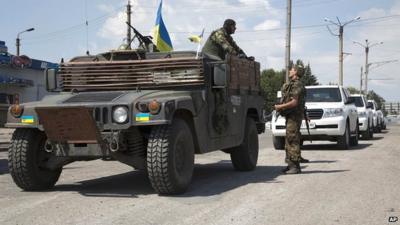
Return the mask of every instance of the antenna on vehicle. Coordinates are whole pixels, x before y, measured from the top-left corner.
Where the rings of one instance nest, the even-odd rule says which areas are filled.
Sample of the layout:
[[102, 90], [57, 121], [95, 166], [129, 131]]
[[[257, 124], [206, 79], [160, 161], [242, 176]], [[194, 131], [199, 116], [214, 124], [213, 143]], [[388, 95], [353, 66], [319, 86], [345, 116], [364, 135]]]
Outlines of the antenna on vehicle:
[[88, 42], [89, 36], [88, 38], [89, 34], [89, 26], [88, 22], [87, 9], [87, 0], [85, 0], [85, 17], [86, 33], [86, 45], [87, 49], [86, 51], [86, 55], [90, 55], [89, 48], [89, 42], [88, 44], [89, 40]]

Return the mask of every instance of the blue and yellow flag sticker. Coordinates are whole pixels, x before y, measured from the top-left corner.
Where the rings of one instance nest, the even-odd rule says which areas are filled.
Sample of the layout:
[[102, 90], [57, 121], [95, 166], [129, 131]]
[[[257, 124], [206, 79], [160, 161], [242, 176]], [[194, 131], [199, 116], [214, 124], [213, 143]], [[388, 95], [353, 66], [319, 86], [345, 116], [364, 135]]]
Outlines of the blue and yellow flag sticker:
[[140, 114], [136, 114], [136, 121], [139, 122], [146, 122], [150, 120], [150, 114], [148, 113], [138, 113]]
[[29, 124], [33, 124], [34, 122], [34, 117], [32, 116], [22, 116], [21, 118], [21, 122], [24, 123]]

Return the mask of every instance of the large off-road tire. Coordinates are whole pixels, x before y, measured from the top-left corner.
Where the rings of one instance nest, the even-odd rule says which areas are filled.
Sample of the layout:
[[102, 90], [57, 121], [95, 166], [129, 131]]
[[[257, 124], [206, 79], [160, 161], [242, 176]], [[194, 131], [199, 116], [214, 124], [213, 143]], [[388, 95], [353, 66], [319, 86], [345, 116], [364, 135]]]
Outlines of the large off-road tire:
[[349, 149], [350, 143], [350, 132], [349, 125], [350, 124], [346, 123], [346, 127], [345, 132], [342, 136], [339, 137], [337, 143], [339, 148], [345, 150]]
[[17, 186], [26, 191], [36, 191], [45, 190], [53, 187], [58, 180], [62, 170], [62, 168], [51, 170], [43, 167], [44, 163], [52, 156], [43, 149], [46, 141], [46, 137], [44, 133], [36, 129], [17, 128], [14, 132], [8, 152], [8, 164], [10, 173]]
[[277, 150], [284, 150], [285, 146], [285, 137], [281, 137], [273, 136], [272, 135], [273, 145], [276, 151]]
[[230, 155], [232, 163], [235, 169], [239, 171], [250, 171], [255, 169], [257, 164], [259, 148], [258, 139], [258, 134], [256, 126], [254, 120], [250, 118], [247, 118], [246, 121], [244, 137], [242, 144], [238, 146], [233, 148]]
[[357, 146], [359, 141], [359, 129], [358, 122], [357, 120], [356, 130], [354, 136], [353, 135], [350, 139], [350, 145], [353, 146]]
[[149, 137], [147, 148], [147, 168], [148, 176], [152, 186], [157, 193], [162, 194], [179, 194], [186, 191], [191, 181], [194, 167], [194, 147], [192, 134], [190, 128], [184, 120], [177, 118], [173, 120], [172, 125], [167, 125], [157, 126], [153, 128]]

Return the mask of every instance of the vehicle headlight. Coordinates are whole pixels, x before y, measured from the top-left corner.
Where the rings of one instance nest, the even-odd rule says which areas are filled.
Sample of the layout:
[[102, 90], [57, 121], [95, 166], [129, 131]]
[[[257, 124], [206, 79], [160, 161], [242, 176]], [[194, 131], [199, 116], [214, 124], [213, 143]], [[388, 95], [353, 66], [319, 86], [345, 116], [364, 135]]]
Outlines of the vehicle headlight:
[[127, 122], [128, 116], [128, 108], [123, 106], [117, 106], [119, 107], [115, 107], [113, 111], [113, 120], [118, 123], [122, 123], [120, 124]]
[[367, 115], [365, 111], [363, 112], [358, 112], [358, 116], [361, 117], [366, 117], [366, 115]]
[[329, 109], [324, 109], [324, 116], [325, 118], [330, 117], [335, 117], [342, 116], [343, 114], [343, 109], [341, 108], [327, 108]]

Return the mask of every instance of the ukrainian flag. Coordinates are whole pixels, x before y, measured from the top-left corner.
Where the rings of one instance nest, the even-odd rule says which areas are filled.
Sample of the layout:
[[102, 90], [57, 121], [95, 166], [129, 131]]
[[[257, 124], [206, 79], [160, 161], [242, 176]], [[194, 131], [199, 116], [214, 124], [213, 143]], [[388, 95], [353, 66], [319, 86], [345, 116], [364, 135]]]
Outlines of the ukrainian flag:
[[172, 43], [167, 30], [163, 21], [161, 11], [162, 13], [162, 0], [160, 2], [160, 4], [157, 12], [157, 16], [155, 26], [153, 30], [153, 39], [155, 44], [160, 52], [165, 52], [172, 51], [173, 49]]
[[192, 42], [197, 43], [201, 43], [201, 41], [203, 37], [204, 33], [204, 29], [203, 29], [201, 34], [199, 35], [193, 35], [189, 37], [189, 40]]

